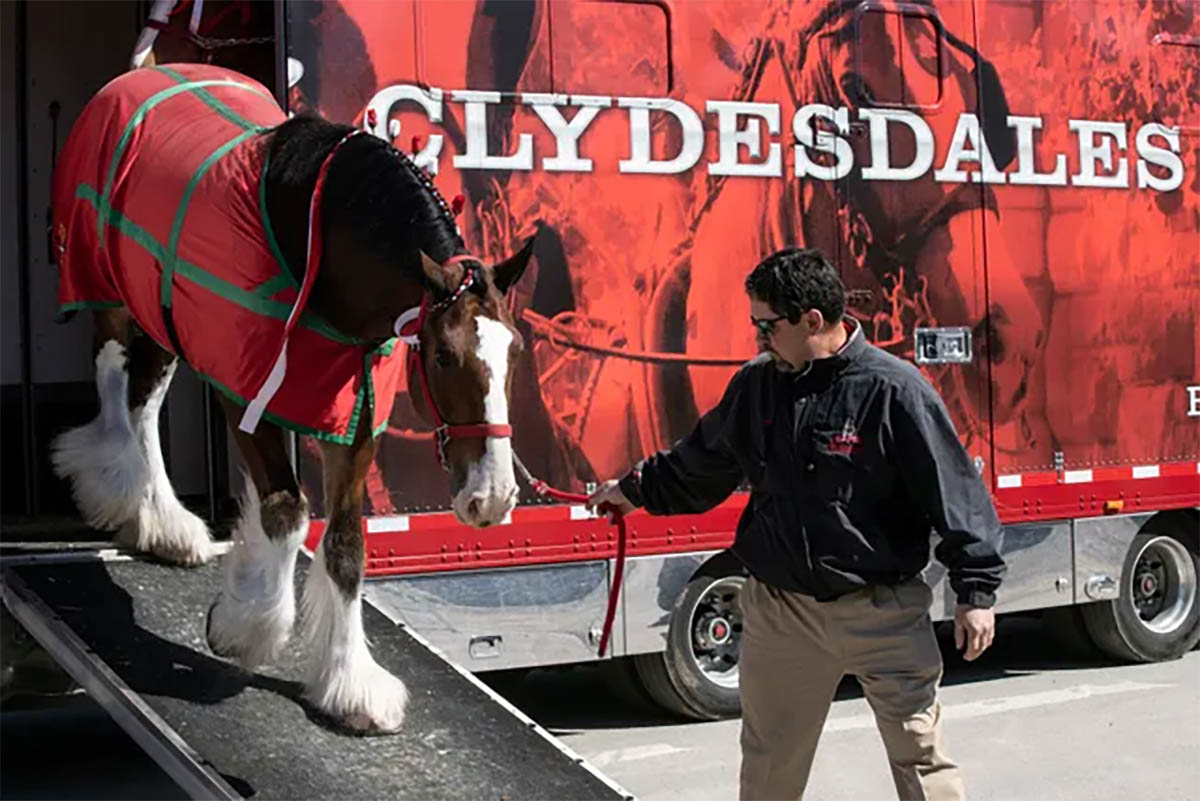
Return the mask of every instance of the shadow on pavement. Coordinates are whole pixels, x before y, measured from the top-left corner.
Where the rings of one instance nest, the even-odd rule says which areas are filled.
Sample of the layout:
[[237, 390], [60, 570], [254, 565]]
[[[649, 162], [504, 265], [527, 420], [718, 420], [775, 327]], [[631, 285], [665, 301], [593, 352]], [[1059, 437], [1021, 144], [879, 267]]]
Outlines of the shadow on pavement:
[[[636, 728], [677, 725], [687, 721], [660, 708], [632, 684], [621, 665], [616, 662], [480, 674], [481, 678], [520, 709], [556, 735], [565, 736], [582, 731], [619, 728]], [[1076, 610], [1065, 608], [1042, 615], [1007, 615], [998, 621], [997, 637], [992, 647], [973, 663], [965, 662], [954, 646], [953, 626], [948, 622], [936, 626], [945, 665], [943, 686], [996, 681], [1037, 673], [1097, 669], [1117, 664], [1098, 653], [1082, 631], [1074, 630]], [[835, 698], [839, 701], [863, 696], [857, 681], [848, 675], [841, 684]]]

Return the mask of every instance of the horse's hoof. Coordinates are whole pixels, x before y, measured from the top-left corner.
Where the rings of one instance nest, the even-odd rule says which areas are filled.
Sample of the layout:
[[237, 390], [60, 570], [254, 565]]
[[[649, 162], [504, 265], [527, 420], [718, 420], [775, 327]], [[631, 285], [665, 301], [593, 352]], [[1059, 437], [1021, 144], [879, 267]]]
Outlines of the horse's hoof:
[[347, 716], [340, 721], [344, 727], [353, 733], [364, 736], [377, 736], [397, 733], [401, 729], [403, 722], [403, 712], [397, 715], [376, 717], [364, 712], [359, 712]]
[[223, 591], [209, 609], [206, 622], [206, 638], [210, 651], [215, 655], [235, 661], [244, 671], [253, 672], [262, 666], [273, 662], [284, 649], [290, 637], [295, 607], [285, 601], [264, 610], [252, 603], [239, 604], [231, 601], [228, 591]]
[[206, 522], [177, 503], [174, 511], [164, 512], [158, 509], [156, 504], [142, 506], [137, 516], [122, 527], [118, 538], [139, 551], [147, 553], [158, 561], [180, 567], [197, 567], [209, 562], [217, 555], [217, 548], [212, 540]]
[[214, 640], [212, 630], [214, 613], [219, 602], [219, 596], [218, 600], [213, 602], [209, 608], [206, 617], [205, 635], [207, 644], [211, 652], [216, 655], [225, 658], [229, 658], [235, 655], [227, 650], [222, 650]]
[[397, 732], [403, 725], [409, 693], [404, 683], [380, 666], [364, 652], [353, 664], [335, 672], [330, 681], [319, 687], [308, 687], [305, 700], [313, 704], [317, 711], [339, 728], [358, 735], [385, 735]]
[[152, 548], [150, 553], [155, 559], [174, 566], [191, 568], [205, 565], [212, 560], [215, 550], [210, 543], [198, 543], [193, 546], [174, 548], [161, 546]]

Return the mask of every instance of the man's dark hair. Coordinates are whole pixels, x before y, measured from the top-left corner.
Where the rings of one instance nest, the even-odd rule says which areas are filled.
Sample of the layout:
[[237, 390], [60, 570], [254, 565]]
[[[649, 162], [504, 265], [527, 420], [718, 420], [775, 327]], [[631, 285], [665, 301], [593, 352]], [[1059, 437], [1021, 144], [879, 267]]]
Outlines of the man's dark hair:
[[805, 312], [811, 309], [818, 309], [829, 325], [840, 321], [845, 310], [845, 288], [837, 271], [819, 249], [787, 248], [772, 254], [759, 263], [745, 280], [746, 291], [758, 299], [767, 302], [776, 313], [786, 317], [790, 323], [796, 323]]

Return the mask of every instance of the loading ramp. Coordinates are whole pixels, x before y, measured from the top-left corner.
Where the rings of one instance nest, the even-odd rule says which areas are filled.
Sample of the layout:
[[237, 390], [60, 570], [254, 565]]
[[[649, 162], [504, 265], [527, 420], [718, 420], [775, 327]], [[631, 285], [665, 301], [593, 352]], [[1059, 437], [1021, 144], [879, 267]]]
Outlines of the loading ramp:
[[[278, 663], [251, 674], [209, 653], [204, 636], [205, 615], [222, 582], [220, 562], [193, 569], [171, 567], [105, 549], [10, 550], [0, 560], [4, 603], [37, 640], [189, 796], [196, 798], [628, 799], [633, 797], [464, 670], [448, 661], [413, 632], [364, 600], [363, 625], [377, 662], [405, 680], [411, 694], [403, 731], [384, 737], [354, 737], [333, 730], [302, 699], [301, 661], [296, 637]], [[308, 560], [301, 555], [296, 586], [301, 587]]]

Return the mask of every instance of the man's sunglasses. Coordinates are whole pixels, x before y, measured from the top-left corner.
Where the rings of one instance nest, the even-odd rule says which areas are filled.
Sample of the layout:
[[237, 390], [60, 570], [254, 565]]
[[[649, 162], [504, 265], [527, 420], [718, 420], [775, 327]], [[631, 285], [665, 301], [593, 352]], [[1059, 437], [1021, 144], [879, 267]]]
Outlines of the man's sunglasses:
[[750, 321], [760, 334], [764, 336], [769, 336], [774, 333], [778, 323], [787, 319], [787, 316], [778, 316], [771, 318], [756, 318], [752, 316]]

